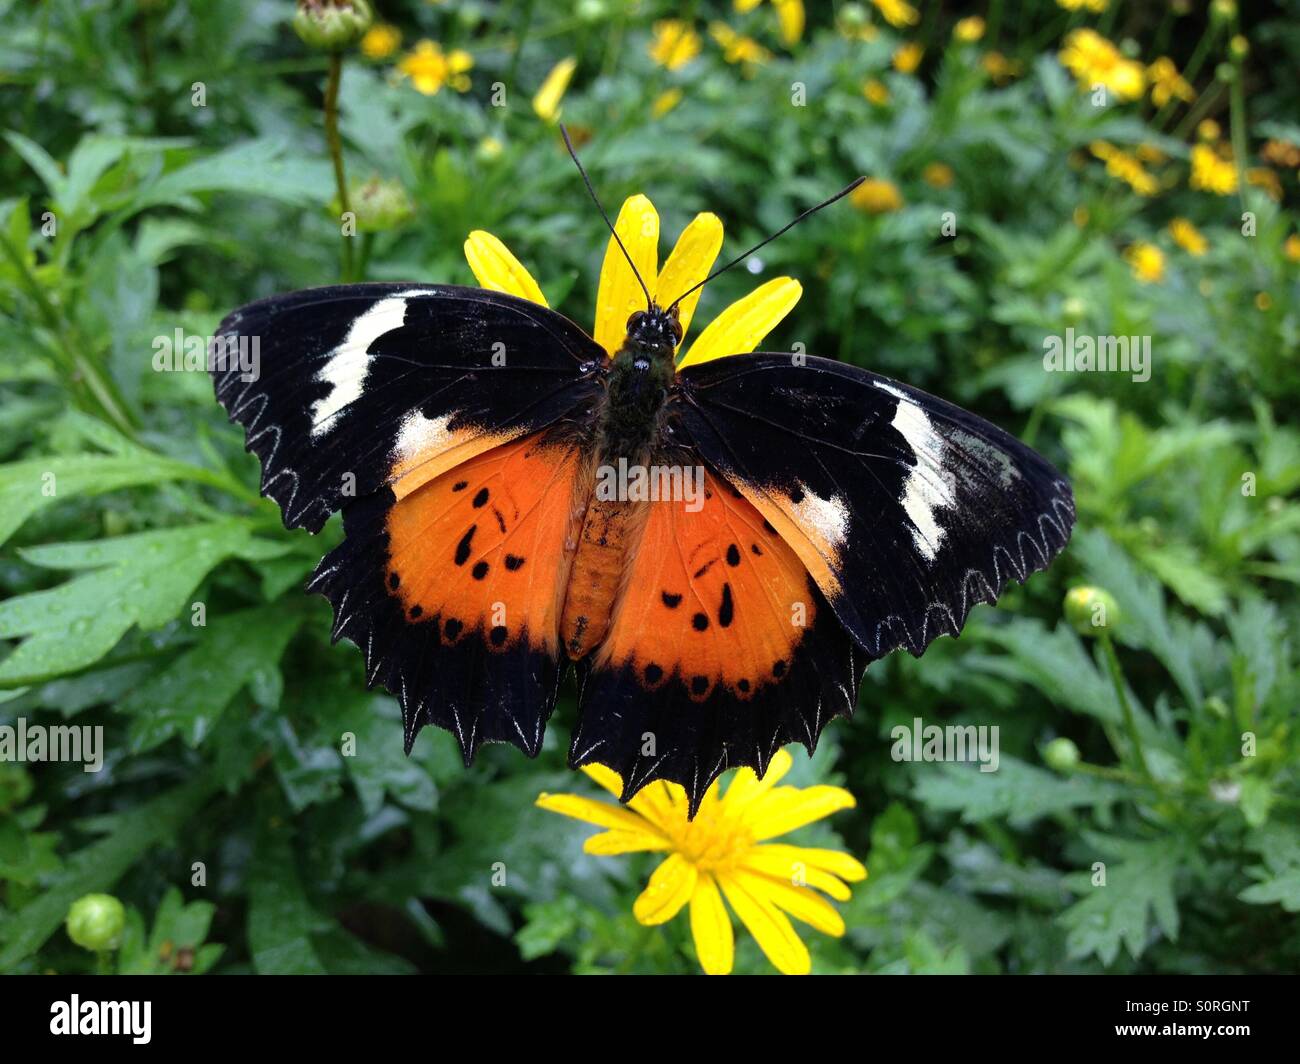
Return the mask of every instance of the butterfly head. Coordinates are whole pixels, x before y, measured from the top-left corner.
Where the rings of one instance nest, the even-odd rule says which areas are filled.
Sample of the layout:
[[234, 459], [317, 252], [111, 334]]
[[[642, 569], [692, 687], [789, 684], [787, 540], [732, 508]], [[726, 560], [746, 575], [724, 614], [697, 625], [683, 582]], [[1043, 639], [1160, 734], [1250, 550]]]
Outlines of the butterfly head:
[[683, 333], [676, 304], [663, 308], [652, 302], [648, 310], [634, 312], [627, 321], [627, 336], [624, 347], [642, 351], [645, 355], [666, 357], [671, 362], [677, 346], [681, 341]]

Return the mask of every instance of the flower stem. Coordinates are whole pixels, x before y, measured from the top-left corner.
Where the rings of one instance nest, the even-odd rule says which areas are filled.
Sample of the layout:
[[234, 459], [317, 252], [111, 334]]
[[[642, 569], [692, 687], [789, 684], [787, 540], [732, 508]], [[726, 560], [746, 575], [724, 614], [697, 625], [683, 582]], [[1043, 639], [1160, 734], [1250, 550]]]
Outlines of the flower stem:
[[[338, 101], [343, 61], [341, 53], [333, 52], [330, 56], [328, 78], [324, 101], [324, 119], [326, 139], [333, 166], [340, 209], [344, 216], [351, 212], [342, 152], [341, 140], [338, 129]], [[353, 281], [353, 252], [351, 238], [345, 232], [342, 236], [341, 269], [341, 279], [345, 284]]]

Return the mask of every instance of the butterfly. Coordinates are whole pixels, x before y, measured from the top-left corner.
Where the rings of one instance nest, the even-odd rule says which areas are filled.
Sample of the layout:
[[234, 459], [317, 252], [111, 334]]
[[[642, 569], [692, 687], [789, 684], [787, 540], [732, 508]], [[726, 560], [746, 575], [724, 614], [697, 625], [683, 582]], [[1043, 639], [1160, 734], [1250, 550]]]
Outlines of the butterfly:
[[[690, 263], [676, 252], [659, 271], [631, 200], [611, 231], [594, 337], [546, 304], [534, 281], [501, 244], [480, 233], [466, 245], [473, 269], [494, 287], [375, 283], [309, 289], [251, 303], [222, 322], [209, 355], [216, 396], [262, 463], [261, 491], [279, 504], [285, 526], [317, 532], [340, 510], [345, 539], [323, 558], [307, 586], [333, 604], [333, 639], [348, 638], [364, 652], [367, 685], [381, 684], [401, 701], [406, 752], [429, 723], [454, 733], [468, 766], [482, 743], [507, 742], [536, 757], [564, 673], [572, 665], [578, 682], [578, 719], [568, 754], [571, 767], [601, 763], [622, 776], [624, 802], [655, 779], [681, 784], [694, 814], [711, 782], [728, 768], [747, 765], [762, 776], [775, 752], [792, 741], [812, 750], [829, 720], [852, 713], [865, 666], [900, 647], [918, 656], [938, 635], [958, 635], [972, 606], [1046, 566], [1068, 541], [1075, 515], [1070, 485], [1047, 460], [994, 425], [937, 397], [854, 366], [798, 353], [747, 353], [792, 304], [788, 278], [769, 283], [711, 325], [679, 362], [679, 346], [721, 240], [721, 225], [694, 224], [678, 245], [710, 245]], [[261, 373], [220, 356], [252, 338], [260, 344]], [[704, 278], [670, 300], [671, 282]]]

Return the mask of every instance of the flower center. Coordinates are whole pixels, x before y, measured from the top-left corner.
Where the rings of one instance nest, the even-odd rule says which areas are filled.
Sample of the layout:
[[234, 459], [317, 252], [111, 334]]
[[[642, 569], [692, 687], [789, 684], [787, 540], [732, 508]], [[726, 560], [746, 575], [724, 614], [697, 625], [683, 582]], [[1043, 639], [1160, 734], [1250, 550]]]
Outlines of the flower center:
[[710, 813], [702, 810], [695, 820], [680, 826], [673, 839], [675, 847], [682, 856], [702, 871], [727, 870], [755, 845], [752, 834], [746, 825], [737, 818], [728, 816], [722, 808]]

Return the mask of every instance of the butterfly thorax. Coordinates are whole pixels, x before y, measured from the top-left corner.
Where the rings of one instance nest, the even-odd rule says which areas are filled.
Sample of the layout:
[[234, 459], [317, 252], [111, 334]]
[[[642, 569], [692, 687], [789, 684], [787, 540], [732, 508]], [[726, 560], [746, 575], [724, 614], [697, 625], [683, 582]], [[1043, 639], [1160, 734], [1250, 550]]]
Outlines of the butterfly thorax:
[[675, 310], [671, 312], [652, 306], [651, 311], [634, 313], [629, 320], [627, 336], [612, 360], [607, 379], [607, 392], [600, 419], [599, 451], [602, 461], [615, 461], [622, 457], [630, 462], [643, 460], [654, 440], [661, 411], [674, 375], [674, 353], [682, 334]]
[[[629, 319], [627, 336], [612, 360], [607, 377], [607, 391], [600, 411], [596, 458], [597, 468], [647, 464], [656, 446], [661, 415], [674, 375], [674, 354], [682, 332], [674, 309], [665, 310], [652, 306], [649, 311], [636, 313]], [[592, 492], [585, 508], [566, 591], [560, 631], [567, 654], [575, 661], [583, 657], [604, 638], [630, 551], [634, 550], [645, 516], [643, 503]]]

